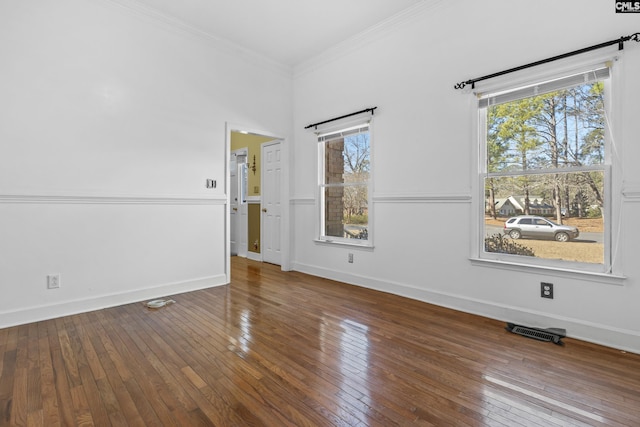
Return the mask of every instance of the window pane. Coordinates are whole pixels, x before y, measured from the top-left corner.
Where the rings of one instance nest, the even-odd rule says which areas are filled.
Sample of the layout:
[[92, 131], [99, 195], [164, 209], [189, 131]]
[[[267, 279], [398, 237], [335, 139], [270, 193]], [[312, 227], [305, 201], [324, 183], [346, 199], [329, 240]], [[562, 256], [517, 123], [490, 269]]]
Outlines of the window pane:
[[336, 184], [360, 182], [367, 182], [369, 178], [370, 166], [370, 140], [368, 131], [345, 137], [344, 138], [334, 139], [325, 143], [325, 175], [324, 184]]
[[[485, 251], [504, 253], [541, 258], [599, 264], [604, 264], [604, 171], [556, 173], [485, 178]], [[521, 216], [528, 215], [539, 217], [531, 219]]]
[[371, 170], [370, 157], [370, 141], [369, 124], [367, 123], [318, 136], [321, 158], [320, 164], [322, 176], [320, 185], [321, 203], [321, 218], [320, 237], [328, 240], [345, 242], [349, 240], [355, 244], [369, 244], [369, 210], [368, 201], [369, 197], [368, 190]]
[[368, 240], [368, 189], [367, 185], [349, 185], [345, 186], [333, 186], [324, 188], [324, 214], [325, 218], [324, 231], [326, 237], [352, 238], [355, 239]]
[[487, 172], [503, 172], [546, 169], [573, 166], [599, 165], [604, 163], [605, 127], [604, 100], [604, 84], [600, 81], [558, 91], [492, 106], [487, 109]]

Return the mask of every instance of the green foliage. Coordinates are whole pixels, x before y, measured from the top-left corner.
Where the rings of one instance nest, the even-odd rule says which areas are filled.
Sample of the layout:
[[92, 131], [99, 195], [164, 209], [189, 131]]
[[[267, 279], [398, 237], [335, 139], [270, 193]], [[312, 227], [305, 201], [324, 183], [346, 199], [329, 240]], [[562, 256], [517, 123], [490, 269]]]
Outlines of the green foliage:
[[533, 250], [529, 248], [514, 242], [514, 241], [505, 237], [501, 234], [495, 234], [485, 238], [485, 251], [488, 252], [501, 253], [528, 256], [536, 256]]
[[359, 225], [367, 225], [368, 223], [368, 215], [364, 214], [360, 215], [352, 215], [347, 218], [347, 222], [350, 224]]
[[600, 208], [598, 207], [589, 207], [587, 208], [586, 217], [589, 218], [600, 218], [602, 217], [602, 213]]

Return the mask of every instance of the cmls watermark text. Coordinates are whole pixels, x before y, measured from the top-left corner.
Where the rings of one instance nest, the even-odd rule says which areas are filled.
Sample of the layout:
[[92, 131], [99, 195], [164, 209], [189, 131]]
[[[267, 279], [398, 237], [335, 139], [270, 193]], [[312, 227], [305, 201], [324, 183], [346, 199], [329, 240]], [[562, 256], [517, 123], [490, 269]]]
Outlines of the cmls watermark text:
[[640, 1], [615, 1], [615, 9], [616, 13], [640, 13]]

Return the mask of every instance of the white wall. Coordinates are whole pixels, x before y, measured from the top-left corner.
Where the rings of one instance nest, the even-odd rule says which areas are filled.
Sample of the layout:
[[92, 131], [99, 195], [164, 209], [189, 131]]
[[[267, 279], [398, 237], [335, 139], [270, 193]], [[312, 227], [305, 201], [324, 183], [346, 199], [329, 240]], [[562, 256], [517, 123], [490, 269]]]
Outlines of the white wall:
[[[225, 283], [225, 155], [226, 121], [287, 135], [291, 126], [291, 73], [221, 43], [163, 23], [111, 1], [104, 0], [0, 1], [0, 242], [0, 327]], [[46, 290], [46, 274], [60, 273], [62, 286], [59, 290]], [[205, 189], [206, 178], [217, 179], [217, 189]]]
[[[421, 9], [392, 30], [382, 29], [366, 42], [359, 38], [297, 68], [294, 80], [294, 165], [299, 165], [292, 174], [293, 268], [504, 320], [539, 327], [565, 327], [572, 336], [640, 353], [640, 264], [636, 261], [640, 231], [633, 220], [640, 216], [640, 171], [634, 163], [640, 156], [640, 106], [636, 101], [640, 88], [640, 43], [627, 43], [617, 83], [626, 90], [618, 101], [616, 143], [625, 164], [615, 179], [621, 205], [618, 265], [626, 278], [621, 285], [581, 275], [504, 269], [472, 264], [470, 237], [474, 227], [473, 200], [478, 198], [472, 189], [475, 176], [472, 172], [476, 156], [471, 110], [472, 96], [453, 89], [455, 83], [638, 32], [637, 15], [615, 15], [613, 2], [590, 0], [515, 2], [506, 0], [464, 1], [440, 2], [434, 7]], [[371, 251], [323, 245], [312, 242], [316, 234], [316, 171], [307, 165], [318, 156], [314, 134], [303, 129], [305, 125], [376, 105], [373, 133], [374, 206], [373, 233], [375, 249]], [[541, 280], [555, 283], [555, 300], [541, 299], [538, 292]], [[347, 264], [347, 252], [355, 252], [355, 263]]]
[[[619, 82], [626, 88], [619, 102], [617, 144], [624, 162], [617, 180], [621, 189], [619, 264], [626, 278], [621, 286], [581, 277], [499, 269], [471, 265], [469, 236], [474, 223], [471, 206], [474, 159], [469, 96], [452, 89], [455, 82], [637, 32], [637, 16], [613, 14], [613, 4], [597, 0], [539, 1], [533, 4], [503, 0], [442, 2], [418, 11], [392, 30], [382, 28], [299, 67], [294, 81], [284, 70], [220, 43], [171, 27], [110, 0], [0, 1], [0, 290], [0, 327], [225, 283], [225, 122], [288, 136], [293, 116], [295, 146], [291, 148], [292, 266], [297, 269], [497, 318], [533, 325], [566, 327], [570, 335], [640, 353], [639, 266], [636, 259], [640, 230], [634, 223], [640, 215], [640, 172], [635, 164], [640, 155], [637, 95], [640, 91], [640, 45], [627, 43]], [[375, 203], [373, 207], [375, 248], [371, 252], [313, 244], [316, 231], [315, 182], [316, 143], [312, 134], [302, 130], [306, 124], [377, 104], [374, 127]], [[543, 301], [538, 295], [540, 280], [555, 282], [556, 299]], [[46, 290], [46, 274], [61, 273], [62, 289]], [[218, 189], [204, 189], [207, 177], [218, 180]], [[355, 252], [355, 264], [347, 264], [347, 252]]]

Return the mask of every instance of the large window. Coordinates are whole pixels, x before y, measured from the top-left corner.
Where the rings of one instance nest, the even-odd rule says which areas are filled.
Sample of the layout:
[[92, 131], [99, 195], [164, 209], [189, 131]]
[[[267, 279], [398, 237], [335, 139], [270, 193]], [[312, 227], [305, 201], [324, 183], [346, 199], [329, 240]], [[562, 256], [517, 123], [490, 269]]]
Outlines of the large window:
[[594, 271], [606, 271], [610, 265], [608, 224], [610, 211], [607, 112], [605, 99], [608, 86], [609, 68], [596, 69], [481, 97], [479, 101], [482, 156], [479, 185], [483, 192], [484, 208], [481, 214], [483, 245], [483, 258], [500, 259], [547, 266], [573, 267]]
[[370, 193], [369, 189], [371, 169], [369, 123], [364, 123], [359, 125], [318, 135], [319, 151], [319, 160], [320, 236], [320, 240], [365, 245], [370, 245], [370, 228], [369, 221]]

